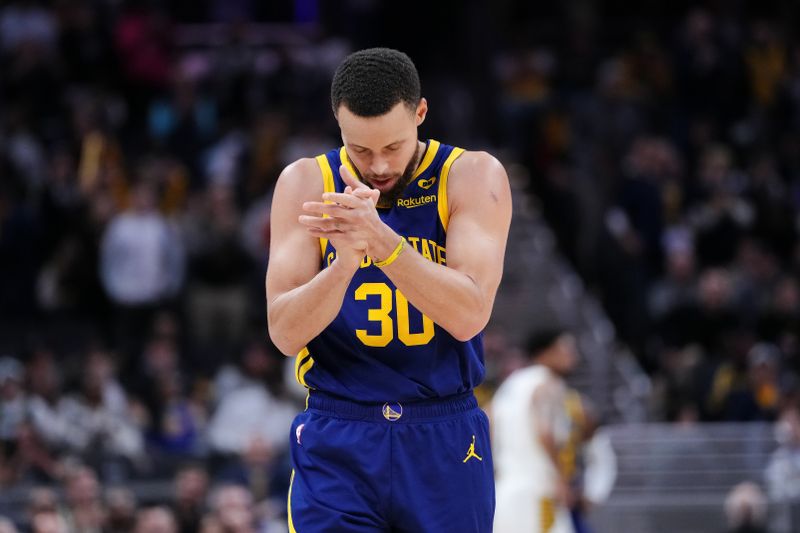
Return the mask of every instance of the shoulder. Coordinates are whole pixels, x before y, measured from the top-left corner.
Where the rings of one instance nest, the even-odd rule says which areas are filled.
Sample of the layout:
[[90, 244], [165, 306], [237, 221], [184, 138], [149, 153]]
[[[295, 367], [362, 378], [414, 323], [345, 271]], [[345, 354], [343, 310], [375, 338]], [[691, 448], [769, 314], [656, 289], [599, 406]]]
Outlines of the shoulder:
[[536, 379], [536, 372], [530, 365], [513, 371], [503, 382], [498, 389], [499, 390], [503, 388], [507, 390], [512, 390], [524, 393], [524, 391], [530, 389]]
[[530, 379], [533, 387], [543, 395], [551, 395], [558, 391], [563, 385], [558, 377], [557, 377], [549, 370], [539, 365], [534, 364], [530, 368]]
[[275, 188], [274, 199], [301, 198], [318, 199], [324, 190], [321, 168], [315, 158], [302, 158], [288, 165], [281, 173], [277, 181]]
[[452, 164], [448, 181], [447, 192], [456, 209], [461, 198], [472, 200], [477, 196], [477, 192], [483, 193], [497, 203], [510, 205], [510, 187], [507, 173], [504, 167], [496, 157], [484, 151], [465, 151]]
[[322, 172], [318, 163], [315, 158], [310, 157], [299, 159], [285, 167], [278, 179], [278, 184], [288, 187], [308, 187], [313, 185], [312, 181], [316, 183], [321, 187], [321, 180]]
[[468, 182], [471, 186], [479, 183], [486, 184], [487, 181], [492, 182], [508, 182], [506, 170], [497, 158], [485, 151], [465, 151], [452, 163], [450, 176], [454, 183]]

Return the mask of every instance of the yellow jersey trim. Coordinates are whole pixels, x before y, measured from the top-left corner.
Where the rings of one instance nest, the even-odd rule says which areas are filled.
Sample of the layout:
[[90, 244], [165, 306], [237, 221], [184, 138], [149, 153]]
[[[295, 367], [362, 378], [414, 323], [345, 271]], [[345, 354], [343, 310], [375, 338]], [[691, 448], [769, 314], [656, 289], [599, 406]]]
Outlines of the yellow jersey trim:
[[438, 206], [439, 218], [446, 233], [449, 223], [449, 211], [447, 189], [448, 178], [451, 166], [456, 159], [465, 151], [461, 148], [454, 148], [444, 163], [442, 169], [439, 182], [438, 195]]
[[308, 388], [310, 388], [305, 379], [307, 373], [313, 366], [315, 362], [313, 358], [309, 357], [307, 361], [300, 366], [299, 371], [299, 380], [302, 385]]
[[360, 174], [356, 171], [354, 166], [350, 160], [344, 146], [340, 147], [340, 159], [345, 166], [356, 179], [360, 179]]
[[[420, 163], [414, 173], [411, 179], [415, 179], [419, 176], [430, 166], [439, 150], [440, 144], [437, 140], [430, 139], [428, 143], [424, 154]], [[344, 145], [340, 149], [340, 159], [349, 171], [357, 178], [360, 177], [349, 158]]]
[[307, 346], [299, 352], [295, 358], [295, 367], [294, 371], [296, 380], [300, 383], [299, 373], [299, 369], [301, 364], [301, 360], [310, 354], [309, 353]]
[[[335, 192], [335, 187], [333, 173], [332, 169], [326, 155], [323, 154], [316, 157], [317, 162], [320, 167], [323, 176], [324, 192]], [[325, 251], [328, 241], [326, 238], [319, 238], [322, 258], [324, 259]], [[323, 215], [323, 217], [327, 217], [329, 215]]]
[[306, 382], [305, 377], [307, 373], [314, 365], [314, 359], [310, 355], [308, 348], [306, 347], [296, 356], [295, 367], [295, 376], [298, 382], [305, 387], [310, 388]]
[[293, 468], [290, 479], [290, 486], [288, 491], [287, 504], [288, 527], [289, 533], [297, 533], [297, 532], [293, 524], [291, 504], [292, 491], [295, 474], [295, 470]]
[[540, 501], [540, 524], [542, 532], [548, 532], [554, 526], [556, 519], [556, 508], [554, 500], [549, 498], [542, 498]]
[[412, 179], [416, 179], [420, 175], [429, 167], [438, 152], [440, 144], [437, 140], [430, 139], [424, 155], [419, 165], [412, 178]]

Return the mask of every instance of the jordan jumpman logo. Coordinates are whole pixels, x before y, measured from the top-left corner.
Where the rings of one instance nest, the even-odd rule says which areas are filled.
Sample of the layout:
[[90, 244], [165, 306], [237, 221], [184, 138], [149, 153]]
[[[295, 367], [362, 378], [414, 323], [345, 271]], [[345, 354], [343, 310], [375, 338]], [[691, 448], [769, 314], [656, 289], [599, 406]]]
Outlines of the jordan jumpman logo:
[[479, 460], [479, 461], [483, 461], [481, 457], [475, 453], [475, 435], [473, 435], [472, 438], [472, 442], [468, 450], [468, 451], [467, 455], [463, 461], [463, 463], [465, 463], [471, 458], [475, 458]]

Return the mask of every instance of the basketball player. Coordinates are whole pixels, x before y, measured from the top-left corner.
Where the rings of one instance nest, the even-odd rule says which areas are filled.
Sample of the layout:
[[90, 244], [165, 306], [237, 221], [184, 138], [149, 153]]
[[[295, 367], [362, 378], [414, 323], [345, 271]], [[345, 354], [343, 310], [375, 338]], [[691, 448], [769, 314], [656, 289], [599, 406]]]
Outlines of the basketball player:
[[568, 475], [562, 467], [571, 434], [569, 414], [567, 408], [567, 388], [563, 378], [575, 367], [577, 356], [574, 337], [567, 333], [555, 330], [540, 333], [529, 339], [527, 350], [531, 364], [512, 373], [500, 386], [494, 396], [491, 405], [493, 442], [497, 461], [497, 510], [494, 523], [495, 531], [505, 533], [574, 533], [569, 511], [572, 498]]
[[295, 419], [291, 433], [293, 473], [289, 493], [289, 529], [293, 532], [491, 532], [494, 507], [493, 469], [486, 415], [478, 408], [472, 390], [485, 377], [481, 332], [489, 318], [500, 279], [511, 214], [511, 200], [507, 174], [499, 162], [487, 153], [467, 151], [432, 140], [418, 140], [418, 129], [428, 111], [415, 66], [405, 53], [378, 47], [350, 54], [336, 70], [331, 89], [333, 113], [340, 127], [343, 146], [313, 158], [299, 160], [284, 169], [275, 188], [271, 218], [272, 236], [266, 286], [270, 336], [283, 353], [296, 356], [296, 378], [309, 389], [307, 409]]

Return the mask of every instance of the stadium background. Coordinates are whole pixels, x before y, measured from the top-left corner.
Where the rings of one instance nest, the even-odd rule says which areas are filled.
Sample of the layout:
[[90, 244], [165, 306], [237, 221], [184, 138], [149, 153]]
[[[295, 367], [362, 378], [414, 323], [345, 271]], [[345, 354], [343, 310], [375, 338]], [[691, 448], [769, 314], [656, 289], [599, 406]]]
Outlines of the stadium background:
[[351, 50], [378, 44], [402, 49], [415, 59], [431, 109], [420, 135], [497, 154], [508, 167], [515, 191], [515, 213], [503, 284], [486, 338], [488, 375], [483, 400], [520, 361], [519, 343], [532, 331], [557, 324], [577, 333], [583, 362], [571, 382], [592, 400], [618, 454], [618, 480], [609, 500], [589, 515], [598, 532], [725, 531], [725, 498], [738, 482], [755, 481], [763, 492], [749, 492], [753, 510], [766, 512], [773, 532], [800, 530], [800, 431], [798, 233], [800, 198], [800, 51], [798, 5], [793, 1], [625, 2], [443, 1], [439, 2], [190, 0], [136, 2], [123, 0], [0, 1], [0, 511], [25, 530], [33, 516], [53, 512], [87, 531], [105, 514], [109, 531], [127, 531], [135, 509], [161, 503], [173, 509], [184, 531], [197, 531], [201, 520], [256, 521], [260, 531], [282, 531], [287, 476], [285, 427], [303, 398], [282, 358], [265, 340], [263, 279], [268, 253], [270, 191], [282, 166], [299, 157], [318, 154], [340, 142], [327, 95], [334, 66]]

